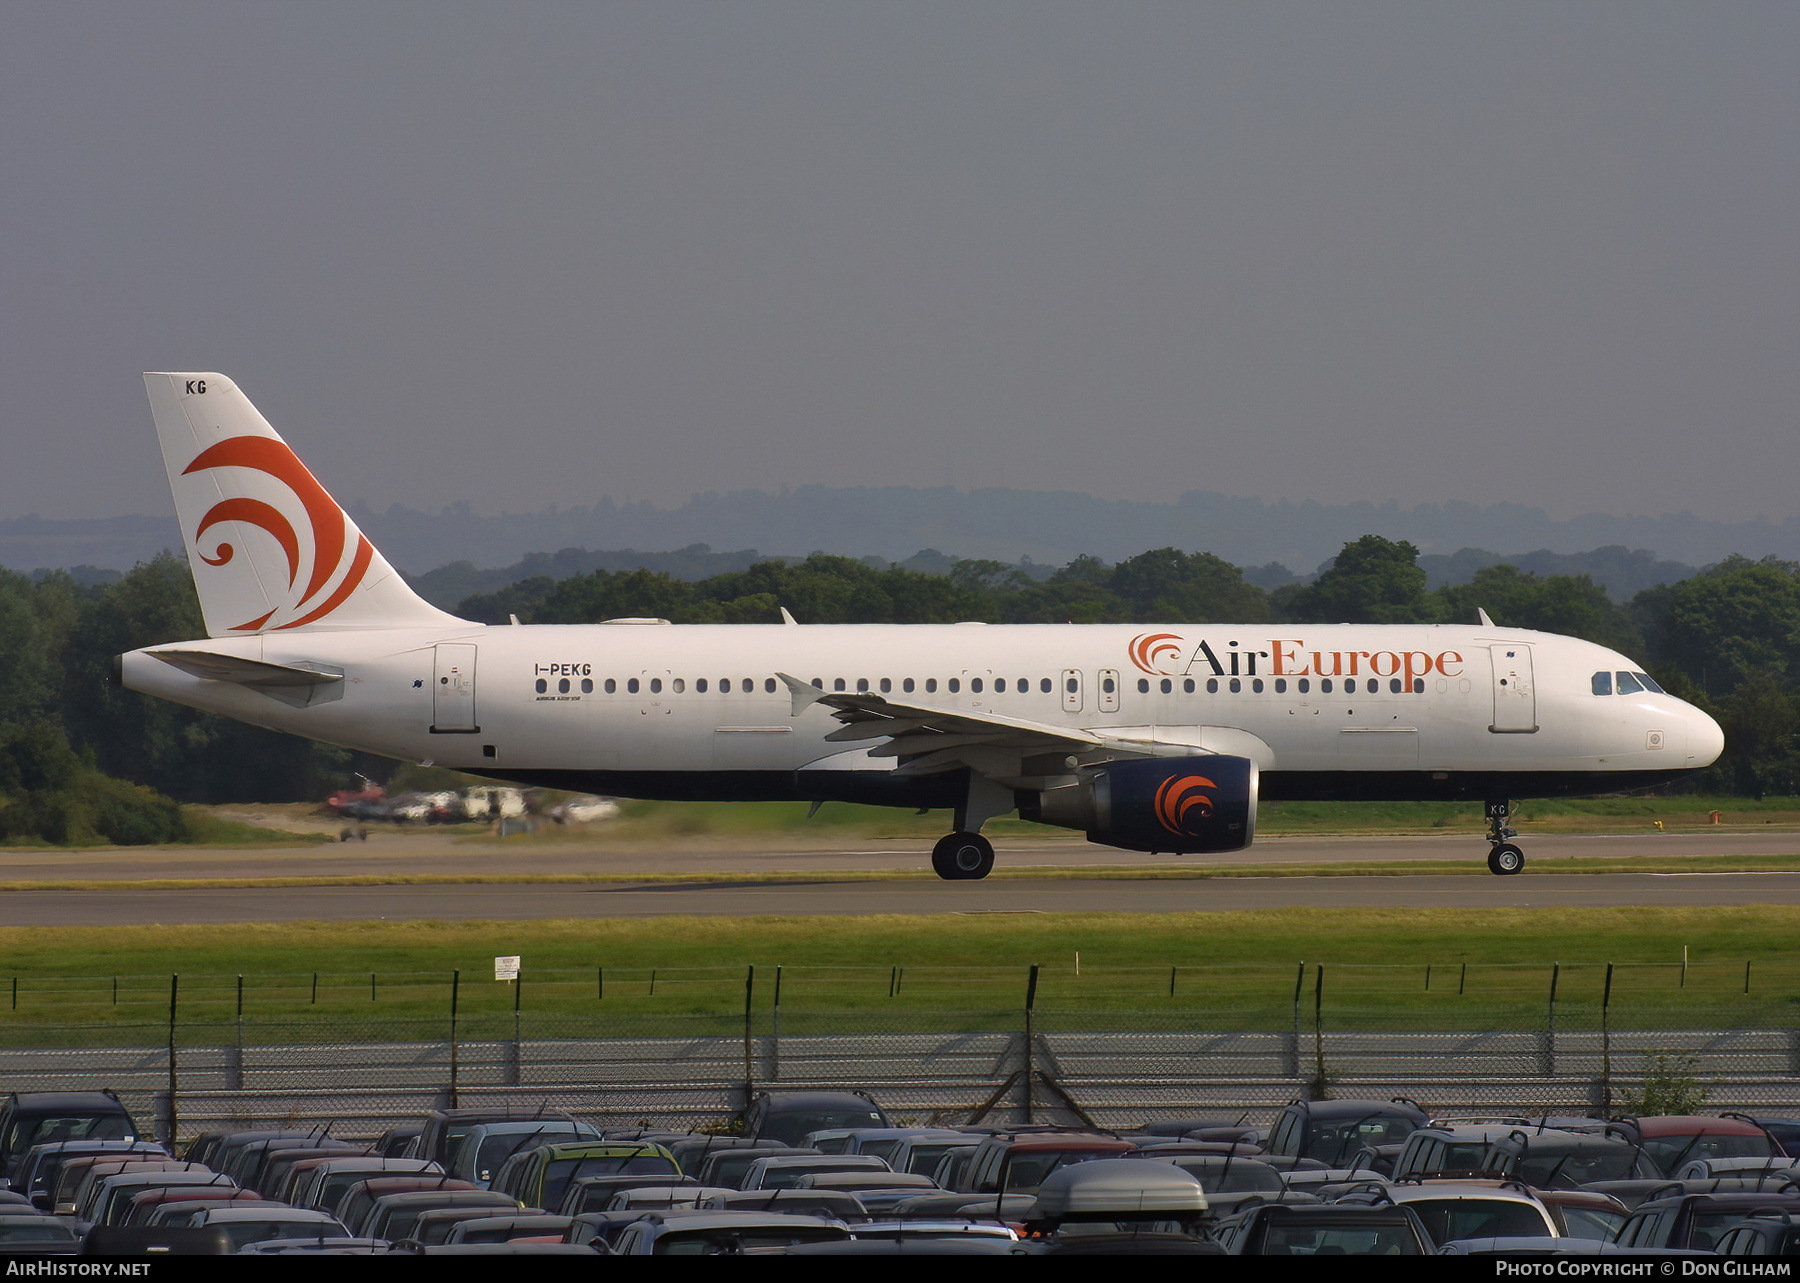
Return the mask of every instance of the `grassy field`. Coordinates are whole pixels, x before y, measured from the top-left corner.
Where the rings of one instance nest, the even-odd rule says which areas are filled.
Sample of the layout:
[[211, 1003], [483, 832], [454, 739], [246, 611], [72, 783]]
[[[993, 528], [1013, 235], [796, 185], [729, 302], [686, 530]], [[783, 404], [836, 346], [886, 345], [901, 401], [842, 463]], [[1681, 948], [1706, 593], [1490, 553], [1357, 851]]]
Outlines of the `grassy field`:
[[[1193, 1019], [1196, 1012], [1233, 1011], [1258, 1024], [1290, 1020], [1297, 984], [1309, 1013], [1324, 965], [1323, 1002], [1332, 1019], [1463, 1027], [1542, 1021], [1555, 967], [1558, 997], [1567, 1021], [1596, 1013], [1611, 962], [1613, 1008], [1636, 1024], [1705, 1021], [1701, 1028], [1800, 1023], [1800, 908], [1456, 911], [1296, 910], [1225, 914], [611, 920], [513, 923], [387, 923], [0, 930], [0, 1039], [32, 1041], [55, 1027], [166, 1024], [172, 973], [178, 973], [181, 1023], [195, 1027], [236, 1019], [241, 973], [246, 1020], [394, 1031], [448, 1017], [452, 971], [460, 971], [459, 1011], [466, 1018], [510, 1016], [515, 1004], [532, 1018], [741, 1019], [748, 969], [755, 966], [754, 1007], [772, 1010], [779, 967], [783, 1021], [830, 1012], [956, 1028], [970, 1012], [1016, 1011], [1023, 1006], [1031, 965], [1040, 966], [1036, 1004], [1044, 1012], [1108, 1013], [1128, 1025]], [[492, 981], [493, 958], [521, 955], [523, 986]]]
[[[840, 838], [933, 840], [945, 830], [945, 812], [918, 814], [898, 809], [831, 803], [809, 818], [806, 803], [674, 803], [625, 801], [619, 821], [577, 829], [548, 828], [523, 840], [549, 842], [630, 842], [700, 836], [816, 835]], [[1659, 819], [1666, 829], [1710, 829], [1712, 812], [1720, 813], [1722, 828], [1800, 828], [1800, 798], [1753, 798], [1685, 797], [1629, 797], [1521, 802], [1513, 824], [1523, 832], [1626, 832], [1652, 828]], [[1264, 802], [1258, 812], [1258, 835], [1486, 833], [1486, 821], [1479, 803]], [[983, 829], [989, 836], [1083, 840], [1080, 834], [1011, 817], [992, 820]]]

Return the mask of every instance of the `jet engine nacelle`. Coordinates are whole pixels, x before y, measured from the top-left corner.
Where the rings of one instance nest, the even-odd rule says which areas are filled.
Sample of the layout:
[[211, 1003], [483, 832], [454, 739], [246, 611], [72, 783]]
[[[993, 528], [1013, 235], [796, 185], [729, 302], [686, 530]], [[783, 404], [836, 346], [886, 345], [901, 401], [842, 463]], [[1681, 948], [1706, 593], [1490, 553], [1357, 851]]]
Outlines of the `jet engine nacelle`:
[[1251, 760], [1233, 755], [1113, 761], [1081, 770], [1074, 784], [1039, 791], [1034, 799], [1022, 798], [1021, 817], [1043, 823], [1084, 830], [1090, 842], [1154, 853], [1214, 853], [1241, 850], [1253, 840], [1258, 796], [1258, 767]]

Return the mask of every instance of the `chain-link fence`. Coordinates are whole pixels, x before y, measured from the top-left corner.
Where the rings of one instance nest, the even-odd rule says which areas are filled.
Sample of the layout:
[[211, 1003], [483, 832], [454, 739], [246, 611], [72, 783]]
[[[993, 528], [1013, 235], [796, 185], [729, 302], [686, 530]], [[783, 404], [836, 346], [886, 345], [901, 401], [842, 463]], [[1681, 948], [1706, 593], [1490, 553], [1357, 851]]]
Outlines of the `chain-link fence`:
[[862, 1087], [897, 1117], [927, 1121], [1077, 1121], [1124, 1127], [1165, 1115], [1263, 1116], [1298, 1095], [1415, 1098], [1434, 1111], [1526, 1115], [1616, 1108], [1652, 1074], [1676, 1065], [1706, 1093], [1706, 1108], [1791, 1113], [1800, 1108], [1800, 1033], [1783, 977], [1760, 980], [1753, 967], [1626, 975], [1623, 968], [1319, 968], [1173, 968], [1058, 974], [1045, 969], [763, 968], [542, 974], [476, 991], [459, 976], [145, 977], [15, 984], [10, 1020], [0, 1019], [0, 1079], [15, 1090], [113, 1088], [165, 1138], [223, 1124], [330, 1122], [338, 1134], [370, 1134], [429, 1108], [507, 1100], [571, 1110], [613, 1126], [699, 1127], [727, 1122], [758, 1089]]

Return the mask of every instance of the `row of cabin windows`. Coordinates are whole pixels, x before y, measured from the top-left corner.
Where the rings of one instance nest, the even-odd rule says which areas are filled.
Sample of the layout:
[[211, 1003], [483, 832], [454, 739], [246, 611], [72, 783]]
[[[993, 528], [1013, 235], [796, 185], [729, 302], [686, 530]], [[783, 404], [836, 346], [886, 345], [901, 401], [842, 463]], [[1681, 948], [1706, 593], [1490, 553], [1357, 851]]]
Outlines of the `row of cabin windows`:
[[[756, 680], [724, 678], [717, 681], [718, 693], [755, 692]], [[1011, 689], [1022, 694], [1032, 691], [1032, 678], [1013, 678]], [[883, 695], [892, 693], [896, 682], [886, 677], [875, 680], [874, 687]], [[1223, 688], [1230, 693], [1243, 693], [1245, 679], [1228, 678]], [[1195, 694], [1200, 684], [1192, 677], [1181, 680], [1182, 694]], [[639, 694], [644, 688], [639, 677], [625, 680], [627, 694]], [[919, 688], [913, 677], [899, 680], [901, 693], [912, 694]], [[1247, 679], [1251, 693], [1263, 694], [1266, 688], [1263, 677]], [[650, 694], [663, 694], [663, 678], [648, 678], [647, 687]], [[1299, 678], [1293, 684], [1298, 694], [1311, 694], [1311, 679]], [[1036, 679], [1040, 693], [1052, 694], [1056, 686], [1051, 678]], [[949, 694], [961, 694], [961, 678], [948, 678], [944, 685]], [[1288, 678], [1271, 679], [1275, 694], [1289, 693]], [[1221, 693], [1221, 679], [1207, 678], [1204, 685], [1207, 694]], [[969, 693], [984, 694], [984, 678], [969, 678]], [[856, 693], [872, 693], [871, 679], [855, 678]], [[1358, 693], [1358, 679], [1350, 678], [1341, 681], [1344, 694]], [[580, 694], [593, 694], [596, 682], [589, 677], [579, 681]], [[938, 678], [926, 678], [922, 684], [924, 694], [938, 693]], [[1009, 689], [1009, 678], [993, 678], [994, 693], [1006, 693]], [[669, 682], [671, 693], [686, 693], [686, 679], [676, 678]], [[1334, 680], [1326, 677], [1319, 680], [1319, 693], [1334, 694]], [[1162, 695], [1175, 692], [1174, 678], [1162, 678], [1159, 688]], [[1398, 676], [1387, 681], [1391, 694], [1403, 693], [1404, 683]], [[1362, 681], [1369, 694], [1379, 693], [1381, 682], [1376, 677]], [[602, 683], [605, 694], [617, 694], [618, 680], [609, 677]], [[574, 683], [564, 677], [557, 682], [557, 693], [570, 694]], [[1079, 679], [1070, 676], [1064, 682], [1067, 693], [1079, 693]], [[764, 692], [775, 694], [779, 683], [772, 677], [763, 680]], [[694, 680], [695, 693], [709, 692], [709, 678]], [[832, 691], [847, 692], [847, 678], [833, 678]], [[1101, 681], [1105, 694], [1114, 694], [1115, 681], [1110, 676]], [[1150, 679], [1138, 679], [1137, 692], [1151, 694]], [[549, 693], [548, 679], [538, 678], [535, 685], [538, 694]], [[1602, 694], [1601, 679], [1610, 675], [1597, 673], [1594, 682], [1595, 694]], [[1413, 693], [1424, 693], [1424, 679], [1414, 678]], [[1626, 693], [1625, 680], [1631, 675], [1620, 673], [1620, 693]], [[824, 679], [814, 678], [810, 684], [824, 690]], [[1657, 689], [1648, 677], [1639, 676], [1652, 689]]]
[[[1244, 678], [1228, 678], [1225, 688], [1230, 693], [1241, 693], [1244, 689]], [[1295, 680], [1294, 687], [1298, 694], [1311, 694], [1311, 678], [1300, 678]], [[1289, 683], [1287, 678], [1274, 678], [1272, 683], [1274, 694], [1288, 694]], [[1380, 678], [1363, 678], [1363, 686], [1369, 694], [1380, 693]], [[1389, 692], [1396, 694], [1403, 693], [1406, 685], [1400, 677], [1388, 679]], [[1206, 694], [1218, 694], [1222, 688], [1220, 678], [1210, 678], [1205, 681]], [[1248, 682], [1251, 693], [1265, 693], [1265, 679], [1252, 677]], [[1355, 694], [1360, 689], [1356, 678], [1342, 680], [1342, 691], [1347, 694]], [[1328, 694], [1334, 693], [1334, 681], [1330, 678], [1319, 679], [1319, 693]], [[1160, 693], [1174, 694], [1174, 679], [1164, 677], [1160, 682]], [[1188, 694], [1196, 693], [1197, 681], [1186, 677], [1182, 682], [1182, 692]], [[1138, 693], [1148, 694], [1152, 690], [1149, 679], [1140, 678], [1137, 683]], [[1422, 694], [1425, 688], [1423, 678], [1413, 678], [1412, 693]]]

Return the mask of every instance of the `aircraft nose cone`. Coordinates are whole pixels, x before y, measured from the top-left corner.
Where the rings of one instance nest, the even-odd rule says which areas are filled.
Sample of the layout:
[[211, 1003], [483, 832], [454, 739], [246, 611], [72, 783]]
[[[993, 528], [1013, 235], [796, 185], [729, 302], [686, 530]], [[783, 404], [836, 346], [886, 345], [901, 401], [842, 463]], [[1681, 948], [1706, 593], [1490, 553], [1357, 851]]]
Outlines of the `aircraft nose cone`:
[[1688, 716], [1688, 748], [1690, 763], [1695, 766], [1704, 766], [1716, 761], [1723, 751], [1724, 741], [1722, 729], [1713, 718], [1699, 710], [1690, 708]]

